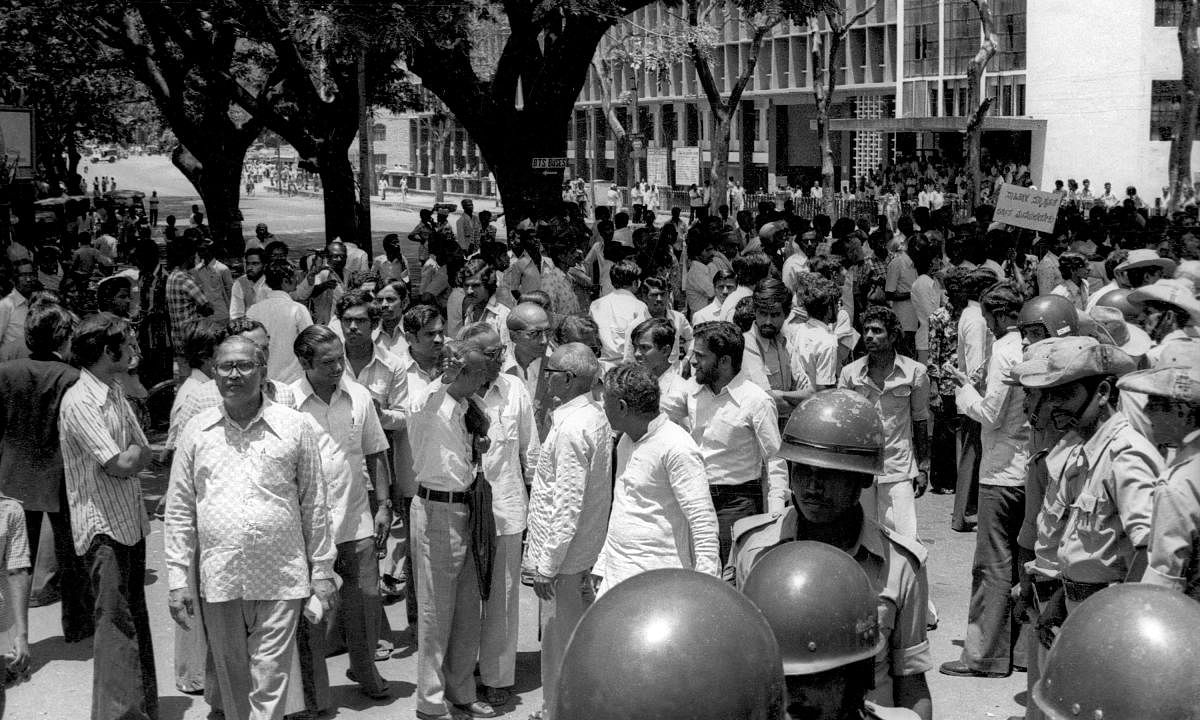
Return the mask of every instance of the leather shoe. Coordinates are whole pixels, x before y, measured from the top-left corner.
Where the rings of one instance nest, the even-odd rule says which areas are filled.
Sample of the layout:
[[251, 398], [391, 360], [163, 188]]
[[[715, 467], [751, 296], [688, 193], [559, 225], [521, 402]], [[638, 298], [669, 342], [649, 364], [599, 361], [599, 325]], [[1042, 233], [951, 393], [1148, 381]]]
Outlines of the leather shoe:
[[488, 718], [495, 717], [499, 714], [491, 705], [482, 701], [478, 700], [471, 703], [465, 704], [455, 704], [454, 707], [460, 711], [473, 717]]
[[506, 705], [511, 699], [512, 693], [509, 689], [500, 687], [494, 687], [483, 685], [481, 693], [483, 700], [494, 707]]
[[975, 670], [969, 667], [961, 660], [956, 660], [943, 663], [939, 668], [939, 672], [945, 675], [959, 677], [996, 678], [1008, 677], [1012, 672], [997, 673], [999, 672], [988, 672]]

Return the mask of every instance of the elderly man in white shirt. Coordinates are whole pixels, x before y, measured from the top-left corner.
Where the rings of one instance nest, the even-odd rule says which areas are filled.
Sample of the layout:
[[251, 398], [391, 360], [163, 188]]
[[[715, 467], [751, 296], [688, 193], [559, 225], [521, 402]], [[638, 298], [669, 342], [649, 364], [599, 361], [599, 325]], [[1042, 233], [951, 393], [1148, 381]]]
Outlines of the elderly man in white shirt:
[[520, 570], [522, 555], [522, 534], [526, 527], [527, 498], [525, 482], [532, 481], [541, 449], [530, 396], [520, 378], [500, 372], [506, 351], [496, 330], [486, 322], [468, 325], [460, 334], [460, 339], [477, 345], [487, 359], [486, 382], [480, 396], [483, 410], [487, 414], [489, 446], [482, 458], [484, 476], [492, 489], [492, 507], [497, 532], [492, 583], [488, 599], [484, 601], [479, 663], [484, 700], [494, 706], [506, 704], [512, 696], [509, 688], [514, 685], [519, 622]]
[[639, 281], [641, 270], [632, 259], [626, 259], [612, 266], [610, 273], [614, 288], [613, 292], [592, 302], [589, 311], [591, 318], [597, 323], [602, 348], [601, 363], [606, 369], [624, 360], [628, 329], [650, 316], [649, 310], [644, 302], [635, 296]]
[[416, 401], [409, 432], [417, 483], [416, 496], [412, 502], [410, 537], [417, 583], [418, 616], [417, 633], [418, 642], [417, 713], [427, 716], [446, 719], [452, 715], [451, 707], [477, 717], [494, 717], [497, 711], [478, 698], [473, 672], [479, 656], [481, 619], [480, 614], [481, 593], [470, 545], [470, 518], [467, 504], [487, 430], [486, 416], [471, 398], [485, 386], [488, 360], [472, 342], [452, 344], [450, 365], [439, 381], [431, 385], [424, 399]]
[[767, 478], [765, 510], [771, 513], [782, 513], [789, 490], [786, 465], [777, 455], [781, 440], [775, 402], [767, 393], [749, 380], [741, 371], [745, 345], [742, 333], [731, 323], [717, 322], [701, 326], [696, 333], [691, 363], [695, 382], [687, 396], [687, 427], [701, 450], [719, 523], [720, 559], [725, 564], [732, 544], [730, 531], [737, 520], [764, 512], [763, 475]]
[[531, 491], [528, 519], [528, 540], [522, 565], [522, 582], [532, 585], [542, 604], [542, 647], [541, 668], [544, 708], [554, 707], [557, 681], [570, 635], [595, 596], [589, 574], [603, 545], [612, 497], [611, 461], [612, 430], [601, 407], [592, 398], [591, 392], [601, 368], [590, 348], [580, 343], [568, 343], [557, 349], [547, 361], [546, 376], [549, 395], [561, 404], [553, 411], [550, 431], [543, 443]]
[[[387, 684], [374, 667], [374, 655], [381, 633], [382, 606], [380, 600], [376, 550], [383, 547], [392, 521], [391, 474], [385, 457], [389, 446], [368, 390], [345, 377], [346, 361], [342, 342], [327, 326], [313, 325], [301, 332], [294, 345], [305, 375], [291, 385], [299, 411], [311, 417], [332, 442], [322, 442], [321, 451], [331, 516], [331, 532], [338, 551], [334, 567], [341, 579], [339, 614], [346, 632], [351, 678], [369, 698], [387, 697]], [[313, 656], [310, 681], [320, 709], [328, 708], [328, 676], [323, 665], [325, 624], [315, 628], [303, 627], [303, 645]], [[372, 514], [369, 496], [372, 492], [378, 507]]]
[[659, 411], [658, 383], [644, 367], [626, 362], [605, 374], [605, 413], [613, 430], [623, 434], [617, 449], [617, 477], [606, 539], [592, 572], [599, 596], [629, 577], [657, 568], [686, 568], [716, 576], [720, 574], [719, 548], [716, 512], [710, 495], [701, 451], [689, 434]]

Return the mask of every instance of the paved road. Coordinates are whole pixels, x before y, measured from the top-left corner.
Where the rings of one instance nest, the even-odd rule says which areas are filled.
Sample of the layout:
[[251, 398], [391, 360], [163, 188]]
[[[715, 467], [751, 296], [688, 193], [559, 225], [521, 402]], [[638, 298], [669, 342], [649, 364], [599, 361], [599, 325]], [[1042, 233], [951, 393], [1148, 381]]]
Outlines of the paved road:
[[[31, 639], [35, 671], [30, 681], [9, 691], [8, 717], [20, 720], [86, 718], [90, 700], [92, 667], [90, 647], [63, 643], [58, 620], [58, 605], [31, 610]], [[940, 613], [940, 628], [930, 635], [934, 665], [959, 657], [966, 616], [975, 535], [953, 533], [948, 529], [953, 497], [929, 495], [918, 501], [919, 532], [928, 549], [931, 593]], [[416, 662], [401, 606], [387, 608], [398, 650], [396, 656], [380, 665], [381, 674], [393, 681], [393, 698], [378, 702], [362, 697], [345, 677], [346, 655], [328, 659], [338, 719], [377, 720], [414, 717]], [[172, 665], [174, 632], [166, 607], [161, 522], [154, 521], [148, 544], [148, 571], [145, 579], [153, 628], [163, 720], [203, 720], [208, 710], [202, 698], [180, 694], [174, 687]], [[939, 675], [934, 669], [928, 675], [938, 720], [982, 720], [1020, 715], [1025, 698], [1025, 674], [989, 680], [951, 678]], [[318, 236], [322, 233], [320, 201], [309, 198], [280, 198], [260, 194], [245, 201], [247, 223], [266, 221], [282, 237]], [[516, 704], [504, 717], [523, 718], [540, 705], [536, 598], [523, 587]], [[194, 199], [185, 182], [163, 158], [135, 158], [102, 167], [117, 178], [121, 187], [158, 188], [160, 196], [177, 197], [185, 209]], [[416, 221], [414, 213], [390, 209], [376, 214], [378, 227], [406, 230]], [[166, 486], [161, 472], [142, 479], [149, 508], [154, 506]]]

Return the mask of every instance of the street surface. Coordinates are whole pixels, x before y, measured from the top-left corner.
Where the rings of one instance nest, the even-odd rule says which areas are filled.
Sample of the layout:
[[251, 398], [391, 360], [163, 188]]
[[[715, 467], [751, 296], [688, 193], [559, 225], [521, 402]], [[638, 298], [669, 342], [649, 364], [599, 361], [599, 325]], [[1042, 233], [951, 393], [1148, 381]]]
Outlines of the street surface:
[[[950, 678], [937, 673], [938, 664], [959, 658], [966, 621], [975, 535], [952, 532], [948, 527], [954, 497], [928, 494], [918, 501], [919, 533], [929, 552], [930, 592], [940, 614], [940, 627], [930, 635], [934, 667], [927, 675], [932, 692], [935, 718], [942, 720], [1006, 719], [1023, 713], [1026, 677], [1022, 672], [1003, 679]], [[8, 718], [15, 720], [82, 720], [88, 716], [91, 695], [92, 667], [90, 643], [66, 645], [61, 636], [58, 604], [30, 610], [30, 641], [33, 657], [31, 680], [8, 691]], [[337, 718], [344, 720], [377, 720], [415, 717], [416, 658], [401, 603], [387, 608], [396, 648], [393, 658], [378, 665], [382, 676], [392, 681], [392, 697], [379, 702], [368, 699], [344, 676], [349, 662], [344, 654], [327, 660]], [[174, 626], [167, 609], [161, 521], [155, 521], [148, 542], [146, 585], [158, 673], [161, 720], [204, 720], [208, 709], [202, 697], [185, 695], [175, 689], [173, 670]], [[260, 189], [255, 196], [242, 199], [248, 235], [257, 222], [268, 222], [272, 232], [289, 243], [311, 247], [323, 241], [321, 201], [311, 197], [281, 198]], [[98, 172], [118, 178], [118, 187], [160, 192], [162, 216], [174, 212], [184, 225], [191, 204], [200, 200], [166, 157], [155, 156], [89, 166], [93, 175]], [[538, 659], [537, 600], [529, 589], [522, 588], [520, 640], [514, 704], [504, 708], [504, 717], [522, 720], [541, 705]], [[407, 232], [416, 222], [416, 211], [375, 205], [372, 214], [376, 238], [387, 232]], [[164, 467], [142, 477], [147, 509], [153, 509], [167, 487]], [[410, 192], [409, 202], [433, 203]]]

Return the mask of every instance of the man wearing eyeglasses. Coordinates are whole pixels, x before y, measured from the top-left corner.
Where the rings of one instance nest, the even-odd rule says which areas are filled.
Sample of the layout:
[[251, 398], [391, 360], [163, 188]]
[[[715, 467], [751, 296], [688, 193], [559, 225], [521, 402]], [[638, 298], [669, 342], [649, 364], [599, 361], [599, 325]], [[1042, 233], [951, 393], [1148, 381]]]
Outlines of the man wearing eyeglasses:
[[492, 492], [492, 509], [496, 525], [496, 538], [492, 581], [489, 596], [484, 603], [479, 658], [479, 668], [484, 700], [494, 706], [508, 704], [514, 683], [519, 621], [521, 541], [526, 525], [527, 496], [526, 483], [532, 481], [540, 449], [540, 444], [530, 395], [518, 378], [500, 372], [505, 351], [498, 332], [488, 323], [480, 322], [463, 328], [460, 338], [477, 346], [486, 360], [485, 383], [478, 396], [488, 419], [489, 448], [482, 455], [483, 472]]
[[187, 585], [187, 572], [199, 549], [200, 600], [226, 717], [281, 717], [290, 682], [300, 681], [292, 672], [297, 630], [303, 603], [318, 617], [331, 610], [336, 588], [333, 581], [336, 550], [331, 539], [326, 493], [316, 428], [310, 419], [263, 396], [266, 356], [253, 341], [239, 336], [226, 339], [218, 348], [214, 368], [223, 404], [200, 413], [188, 424], [180, 438], [169, 485], [164, 528], [170, 613], [178, 624], [189, 626], [196, 611], [196, 601]]
[[545, 371], [549, 345], [550, 319], [545, 309], [538, 305], [526, 302], [517, 305], [507, 317], [506, 322], [511, 340], [508, 353], [503, 366], [503, 372], [521, 378], [533, 402], [534, 412], [540, 438], [544, 440], [549, 426], [548, 418], [550, 402], [546, 394]]

